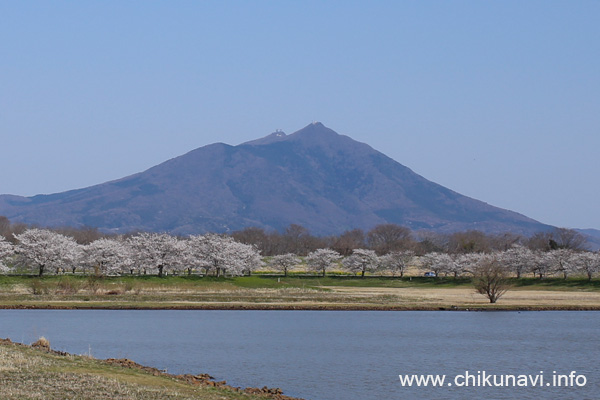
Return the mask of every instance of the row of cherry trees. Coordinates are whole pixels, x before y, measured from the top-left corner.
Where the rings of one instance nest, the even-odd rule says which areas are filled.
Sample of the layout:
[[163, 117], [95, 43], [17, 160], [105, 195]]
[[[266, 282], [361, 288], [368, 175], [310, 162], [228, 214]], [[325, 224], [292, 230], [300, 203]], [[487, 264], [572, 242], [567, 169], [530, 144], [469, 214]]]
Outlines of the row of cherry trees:
[[520, 245], [516, 245], [502, 252], [453, 254], [435, 252], [424, 255], [421, 260], [421, 265], [438, 275], [446, 275], [459, 276], [472, 273], [474, 267], [484, 261], [495, 260], [504, 268], [506, 272], [518, 278], [526, 274], [531, 274], [542, 279], [551, 275], [559, 275], [565, 279], [571, 274], [584, 275], [590, 280], [600, 272], [600, 253], [596, 252], [580, 251], [569, 249], [557, 249], [546, 251], [536, 251]]
[[[265, 264], [255, 246], [238, 242], [230, 236], [210, 234], [180, 238], [166, 234], [143, 233], [128, 237], [99, 238], [85, 245], [79, 244], [71, 237], [50, 230], [33, 228], [15, 235], [16, 243], [11, 243], [0, 236], [0, 269], [5, 273], [29, 267], [39, 275], [70, 270], [74, 273], [78, 270], [97, 275], [144, 274], [178, 274], [199, 271], [205, 274], [224, 275], [240, 275], [251, 272]], [[324, 248], [313, 250], [303, 260], [294, 253], [279, 254], [268, 258], [269, 268], [287, 275], [289, 270], [301, 264], [305, 268], [323, 275], [333, 269], [340, 269], [363, 276], [367, 273], [389, 273], [402, 277], [409, 266], [417, 266], [423, 271], [433, 272], [437, 276], [463, 276], [471, 273], [476, 266], [491, 259], [496, 260], [510, 274], [517, 277], [530, 273], [540, 278], [558, 274], [565, 278], [570, 274], [586, 275], [589, 279], [600, 272], [600, 254], [563, 248], [541, 251], [516, 244], [504, 251], [459, 253], [431, 252], [418, 256], [413, 250], [391, 251], [381, 256], [371, 249], [353, 249], [350, 255], [344, 256], [335, 250]]]
[[[435, 252], [428, 253], [422, 256], [417, 256], [412, 250], [391, 252], [383, 256], [378, 256], [373, 250], [355, 249], [351, 255], [342, 258], [340, 254], [330, 249], [319, 249], [309, 254], [306, 258], [306, 263], [308, 267], [325, 275], [326, 271], [340, 266], [338, 262], [341, 258], [341, 265], [345, 270], [365, 276], [365, 272], [387, 272], [402, 277], [409, 266], [416, 266], [423, 271], [433, 272], [437, 276], [452, 276], [457, 277], [471, 274], [478, 266], [495, 261], [509, 274], [519, 278], [524, 274], [529, 273], [542, 279], [550, 275], [558, 274], [566, 279], [569, 274], [584, 275], [590, 280], [600, 272], [600, 253], [595, 252], [577, 251], [569, 249], [559, 249], [547, 251], [534, 251], [524, 246], [517, 245], [507, 250], [488, 253], [472, 253], [454, 254]], [[286, 274], [290, 267], [298, 264], [300, 260], [293, 254], [273, 256], [270, 265]]]
[[40, 276], [49, 272], [59, 273], [71, 268], [74, 273], [77, 269], [98, 275], [115, 275], [129, 273], [157, 274], [161, 276], [171, 273], [191, 272], [192, 269], [201, 269], [206, 273], [240, 275], [260, 266], [262, 262], [259, 252], [252, 246], [237, 242], [231, 237], [212, 234], [192, 236], [184, 240], [167, 234], [151, 233], [143, 233], [126, 238], [100, 238], [86, 245], [79, 245], [73, 238], [45, 229], [29, 229], [15, 236], [17, 243], [13, 245], [0, 236], [0, 265], [4, 272], [25, 267], [31, 268]]

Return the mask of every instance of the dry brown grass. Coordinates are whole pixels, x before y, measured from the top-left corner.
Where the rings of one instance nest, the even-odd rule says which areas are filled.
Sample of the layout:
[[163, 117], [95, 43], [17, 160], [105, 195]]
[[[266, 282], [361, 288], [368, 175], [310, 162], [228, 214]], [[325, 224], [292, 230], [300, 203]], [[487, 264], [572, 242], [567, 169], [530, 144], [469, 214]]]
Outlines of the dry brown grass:
[[408, 280], [382, 279], [335, 279], [307, 278], [272, 279], [253, 278], [242, 282], [244, 286], [233, 280], [176, 280], [174, 285], [171, 280], [147, 279], [131, 280], [105, 279], [92, 288], [81, 285], [77, 291], [64, 290], [70, 286], [63, 283], [61, 290], [55, 290], [56, 286], [50, 286], [46, 292], [34, 295], [28, 286], [17, 280], [14, 284], [1, 286], [0, 294], [0, 307], [71, 308], [236, 308], [351, 309], [408, 309], [471, 308], [514, 309], [518, 308], [557, 309], [600, 309], [600, 290], [594, 285], [555, 282], [549, 287], [545, 281], [511, 289], [494, 305], [489, 305], [486, 297], [476, 293], [466, 280], [453, 283], [452, 279], [438, 281], [419, 279]]
[[181, 400], [202, 399], [206, 400], [265, 399], [265, 397], [236, 392], [223, 388], [196, 386], [165, 376], [157, 376], [138, 370], [109, 365], [104, 362], [87, 357], [68, 355], [58, 355], [50, 352], [38, 350], [20, 345], [2, 343], [0, 347], [0, 398], [8, 400], [50, 400], [83, 399], [140, 400]]
[[567, 291], [557, 290], [529, 290], [517, 289], [509, 290], [498, 302], [496, 306], [490, 305], [488, 299], [471, 288], [385, 288], [329, 287], [333, 292], [371, 299], [377, 298], [386, 295], [395, 296], [399, 299], [397, 305], [418, 308], [444, 307], [479, 308], [594, 308], [600, 308], [600, 292]]

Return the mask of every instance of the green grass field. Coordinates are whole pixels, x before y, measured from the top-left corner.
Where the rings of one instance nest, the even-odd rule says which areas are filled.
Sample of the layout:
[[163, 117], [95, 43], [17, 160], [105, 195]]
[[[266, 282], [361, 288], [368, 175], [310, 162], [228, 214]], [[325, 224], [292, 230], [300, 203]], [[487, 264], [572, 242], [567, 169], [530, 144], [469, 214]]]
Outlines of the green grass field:
[[[124, 308], [246, 308], [369, 309], [428, 309], [453, 306], [472, 307], [490, 307], [482, 303], [483, 297], [472, 296], [473, 289], [470, 278], [458, 278], [446, 277], [434, 278], [414, 276], [401, 279], [396, 277], [335, 275], [325, 277], [295, 274], [287, 277], [264, 274], [240, 277], [158, 276], [131, 276], [96, 278], [91, 276], [69, 275], [36, 277], [30, 276], [0, 276], [0, 308]], [[522, 296], [523, 306], [574, 307], [578, 305], [576, 297], [584, 293], [598, 297], [585, 298], [586, 307], [600, 307], [600, 280], [548, 278], [542, 280], [531, 278], [514, 278], [512, 282], [511, 296], [533, 292], [562, 293], [558, 302], [540, 303], [541, 295], [534, 301]], [[515, 299], [511, 307], [519, 307], [519, 301]], [[501, 307], [504, 301], [500, 300], [497, 307]]]

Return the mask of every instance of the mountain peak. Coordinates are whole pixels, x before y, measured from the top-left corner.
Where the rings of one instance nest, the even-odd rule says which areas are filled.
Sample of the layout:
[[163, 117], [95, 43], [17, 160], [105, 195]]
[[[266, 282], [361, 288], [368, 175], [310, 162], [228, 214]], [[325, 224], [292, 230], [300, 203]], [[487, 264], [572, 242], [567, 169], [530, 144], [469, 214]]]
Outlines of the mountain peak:
[[292, 223], [301, 225], [318, 235], [338, 234], [349, 229], [369, 229], [378, 224], [391, 223], [407, 226], [414, 230], [424, 229], [445, 232], [474, 229], [497, 233], [509, 231], [529, 234], [547, 229], [545, 225], [515, 213], [497, 208], [459, 194], [427, 180], [367, 145], [340, 134], [316, 121], [289, 135], [278, 130], [265, 137], [236, 146], [217, 144], [202, 147], [137, 174], [114, 181], [82, 189], [42, 197], [20, 198], [0, 196], [0, 214], [14, 221], [49, 226], [94, 226], [104, 231], [125, 232], [137, 230], [166, 231], [176, 234], [231, 231], [253, 226], [269, 230], [281, 230]]
[[304, 141], [315, 144], [323, 144], [324, 141], [330, 141], [336, 138], [343, 137], [317, 120], [313, 122], [301, 129], [287, 136], [282, 130], [278, 129], [274, 132], [262, 138], [243, 143], [243, 145], [261, 146], [283, 141]]
[[308, 125], [288, 136], [291, 140], [306, 139], [313, 141], [315, 140], [320, 141], [326, 138], [332, 139], [342, 137], [338, 133], [322, 124], [321, 122], [314, 121]]

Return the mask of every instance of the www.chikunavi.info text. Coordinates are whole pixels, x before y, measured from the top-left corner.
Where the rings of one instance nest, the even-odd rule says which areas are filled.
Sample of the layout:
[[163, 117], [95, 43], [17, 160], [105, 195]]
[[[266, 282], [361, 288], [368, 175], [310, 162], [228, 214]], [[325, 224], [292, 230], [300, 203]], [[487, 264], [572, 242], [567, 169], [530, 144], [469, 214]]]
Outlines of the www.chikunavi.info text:
[[448, 375], [426, 374], [403, 374], [399, 375], [399, 379], [402, 386], [411, 387], [448, 387], [452, 386], [459, 387], [581, 387], [587, 385], [587, 378], [584, 374], [579, 374], [575, 371], [571, 371], [567, 374], [561, 374], [554, 371], [550, 374], [546, 374], [542, 371], [536, 374], [490, 374], [485, 371], [472, 372], [466, 371], [463, 373], [452, 376]]

